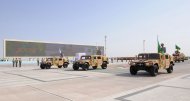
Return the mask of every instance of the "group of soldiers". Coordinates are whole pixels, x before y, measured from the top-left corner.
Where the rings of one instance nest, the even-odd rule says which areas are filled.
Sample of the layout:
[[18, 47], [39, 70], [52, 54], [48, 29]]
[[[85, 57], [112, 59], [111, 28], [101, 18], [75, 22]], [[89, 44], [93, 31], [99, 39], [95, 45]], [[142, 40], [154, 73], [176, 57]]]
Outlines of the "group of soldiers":
[[[22, 66], [22, 62], [21, 58], [13, 58], [12, 63], [13, 63], [13, 67], [21, 67]], [[37, 58], [37, 64], [39, 67], [40, 63], [39, 58]]]
[[19, 67], [17, 66], [21, 67], [22, 63], [22, 62], [21, 58], [13, 58], [12, 63], [13, 63], [13, 67]]

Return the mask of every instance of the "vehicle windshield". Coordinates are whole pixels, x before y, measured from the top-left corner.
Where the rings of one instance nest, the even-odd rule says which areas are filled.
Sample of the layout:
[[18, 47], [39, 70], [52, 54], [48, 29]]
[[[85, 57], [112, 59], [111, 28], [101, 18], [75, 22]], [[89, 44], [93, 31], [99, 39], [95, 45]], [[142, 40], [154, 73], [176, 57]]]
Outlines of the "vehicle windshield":
[[51, 61], [53, 60], [53, 58], [49, 58], [46, 60]]
[[82, 55], [81, 60], [87, 60], [91, 59], [91, 56], [83, 56]]
[[140, 54], [138, 55], [138, 59], [146, 59], [144, 60], [151, 59], [159, 59], [160, 58], [159, 54], [155, 53], [151, 54]]

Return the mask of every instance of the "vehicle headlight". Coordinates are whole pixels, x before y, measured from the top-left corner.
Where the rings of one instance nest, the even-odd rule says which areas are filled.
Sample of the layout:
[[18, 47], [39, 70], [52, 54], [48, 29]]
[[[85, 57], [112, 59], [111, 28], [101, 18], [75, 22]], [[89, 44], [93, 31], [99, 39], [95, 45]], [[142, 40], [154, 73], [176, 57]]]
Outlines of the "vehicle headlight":
[[152, 66], [154, 64], [152, 62], [148, 62], [144, 64], [147, 66]]
[[131, 62], [130, 65], [136, 65], [136, 63], [135, 62]]

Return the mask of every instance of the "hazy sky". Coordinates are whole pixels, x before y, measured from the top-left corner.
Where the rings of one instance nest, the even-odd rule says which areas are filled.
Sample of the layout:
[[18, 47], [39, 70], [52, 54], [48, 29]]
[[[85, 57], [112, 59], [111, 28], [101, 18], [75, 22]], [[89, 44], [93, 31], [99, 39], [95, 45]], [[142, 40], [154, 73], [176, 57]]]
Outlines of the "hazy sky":
[[72, 43], [78, 44], [99, 45], [104, 45], [104, 36], [107, 35], [107, 54], [110, 56], [133, 56], [143, 51], [143, 40], [146, 40], [145, 44], [146, 52], [157, 52], [157, 34], [159, 37], [159, 41], [165, 43], [166, 48], [168, 53], [173, 53], [175, 49], [175, 44], [181, 47], [181, 51], [190, 56], [190, 0], [0, 0], [0, 57], [4, 56], [3, 55], [3, 39], [7, 39], [30, 40], [51, 42]]

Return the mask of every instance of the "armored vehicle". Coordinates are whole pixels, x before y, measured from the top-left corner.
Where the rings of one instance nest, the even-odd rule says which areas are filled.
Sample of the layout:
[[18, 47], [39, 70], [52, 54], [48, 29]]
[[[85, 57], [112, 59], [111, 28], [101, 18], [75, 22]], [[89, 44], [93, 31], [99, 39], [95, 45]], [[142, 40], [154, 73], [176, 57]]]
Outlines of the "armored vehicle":
[[173, 58], [172, 56], [168, 54], [152, 53], [141, 53], [140, 55], [139, 53], [137, 60], [131, 62], [130, 65], [130, 72], [132, 75], [136, 75], [139, 70], [144, 70], [150, 73], [151, 76], [156, 76], [158, 74], [158, 70], [162, 69], [166, 69], [168, 73], [172, 73], [173, 71], [174, 61], [173, 63]]
[[180, 61], [184, 62], [185, 58], [185, 55], [182, 53], [174, 53], [173, 55], [175, 63], [176, 62], [182, 62]]
[[83, 55], [85, 56], [81, 56], [80, 60], [77, 61], [73, 63], [73, 68], [74, 70], [78, 70], [80, 67], [84, 70], [88, 70], [90, 66], [94, 69], [98, 69], [96, 68], [101, 67], [102, 69], [106, 69], [107, 67], [108, 62], [108, 58], [104, 56], [100, 55], [90, 55], [92, 56], [88, 55]]
[[54, 67], [63, 68], [61, 67], [67, 68], [69, 64], [69, 63], [68, 59], [64, 58], [47, 58], [43, 60], [42, 61], [40, 65], [40, 68], [43, 69], [50, 69], [53, 65]]

